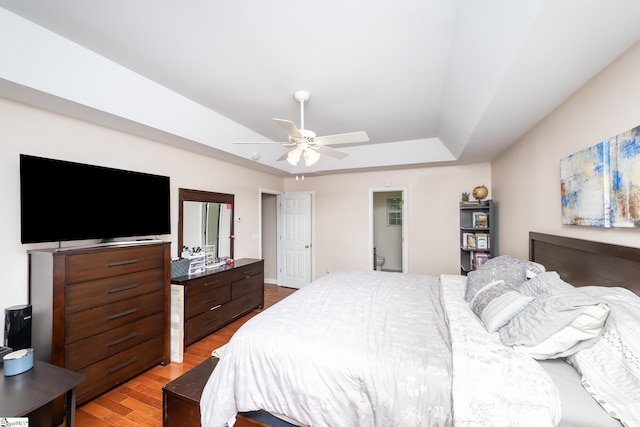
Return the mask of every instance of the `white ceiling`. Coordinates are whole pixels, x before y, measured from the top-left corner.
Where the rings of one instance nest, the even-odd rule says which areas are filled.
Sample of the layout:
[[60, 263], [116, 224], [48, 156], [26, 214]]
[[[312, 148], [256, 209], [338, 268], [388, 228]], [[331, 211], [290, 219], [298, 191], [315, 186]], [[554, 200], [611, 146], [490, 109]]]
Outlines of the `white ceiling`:
[[[490, 161], [640, 38], [640, 0], [371, 0], [236, 0], [232, 1], [198, 0], [0, 0], [0, 6], [152, 81], [252, 132], [215, 138], [166, 129], [141, 121], [135, 132], [178, 145], [182, 144], [211, 155], [279, 174], [300, 173], [319, 174], [387, 167], [408, 167]], [[275, 160], [287, 149], [278, 145], [233, 145], [234, 138], [285, 141], [286, 135], [270, 118], [288, 119], [300, 125], [299, 105], [292, 96], [295, 90], [311, 91], [311, 100], [305, 104], [305, 127], [323, 135], [365, 130], [369, 136], [370, 144], [340, 148], [351, 155], [341, 161], [324, 157], [310, 169]], [[137, 121], [115, 109], [101, 112], [87, 95], [81, 103], [92, 111], [92, 120], [124, 129]], [[40, 104], [55, 110], [66, 99], [54, 93]], [[176, 109], [168, 114], [188, 127], [196, 119]], [[0, 85], [0, 95], [20, 99], [20, 88]], [[143, 108], [152, 115], [159, 106], [150, 101]], [[37, 105], [35, 96], [21, 98]], [[12, 80], [0, 74], [1, 83]], [[257, 151], [259, 161], [250, 160]], [[11, 43], [25, 42], [18, 37]]]

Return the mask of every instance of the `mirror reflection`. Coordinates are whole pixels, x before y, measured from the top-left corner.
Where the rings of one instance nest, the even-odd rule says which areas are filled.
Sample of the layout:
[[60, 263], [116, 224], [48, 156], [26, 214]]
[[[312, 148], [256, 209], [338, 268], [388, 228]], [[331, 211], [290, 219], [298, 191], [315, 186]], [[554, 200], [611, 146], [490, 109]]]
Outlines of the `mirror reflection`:
[[183, 245], [190, 248], [201, 247], [207, 247], [208, 251], [212, 251], [215, 258], [232, 258], [230, 241], [231, 231], [230, 226], [232, 219], [231, 213], [232, 209], [231, 205], [226, 203], [217, 203], [190, 201], [184, 201], [183, 206]]
[[192, 250], [199, 247], [208, 257], [221, 259], [228, 258], [234, 259], [234, 233], [233, 224], [234, 194], [219, 193], [179, 188], [179, 195], [178, 253], [180, 257], [185, 246]]

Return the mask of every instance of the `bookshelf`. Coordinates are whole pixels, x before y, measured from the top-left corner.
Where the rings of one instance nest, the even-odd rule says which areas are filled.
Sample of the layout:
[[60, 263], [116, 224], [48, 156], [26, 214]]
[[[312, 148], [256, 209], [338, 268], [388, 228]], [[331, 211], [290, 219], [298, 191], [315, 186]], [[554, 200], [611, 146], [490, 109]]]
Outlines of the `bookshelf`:
[[475, 269], [487, 260], [496, 256], [497, 234], [497, 219], [493, 199], [479, 202], [460, 202], [460, 272], [464, 275]]

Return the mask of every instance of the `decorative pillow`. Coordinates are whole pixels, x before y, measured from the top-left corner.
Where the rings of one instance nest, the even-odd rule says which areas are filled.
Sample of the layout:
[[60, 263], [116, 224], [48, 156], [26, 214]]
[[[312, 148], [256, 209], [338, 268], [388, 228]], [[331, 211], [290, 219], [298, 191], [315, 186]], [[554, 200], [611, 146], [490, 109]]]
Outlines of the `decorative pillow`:
[[482, 270], [490, 270], [517, 269], [522, 268], [525, 272], [525, 279], [532, 278], [540, 274], [545, 272], [545, 267], [541, 264], [530, 261], [514, 258], [508, 255], [503, 255], [490, 259], [477, 269]]
[[465, 299], [468, 303], [475, 297], [479, 290], [493, 282], [500, 281], [511, 286], [513, 290], [517, 289], [526, 279], [525, 271], [522, 266], [518, 266], [514, 267], [502, 267], [494, 269], [480, 269], [469, 272], [467, 276], [467, 286], [465, 295]]
[[491, 281], [478, 289], [469, 304], [473, 312], [479, 317], [484, 309], [491, 301], [507, 292], [515, 291], [515, 287], [511, 283], [506, 283], [501, 279]]
[[522, 310], [531, 302], [536, 298], [525, 296], [516, 291], [508, 291], [489, 302], [482, 311], [480, 315], [480, 319], [489, 332], [495, 332], [508, 323], [516, 314]]
[[604, 324], [609, 312], [608, 308], [601, 300], [586, 293], [561, 280], [556, 272], [545, 272], [521, 285], [519, 291], [524, 295], [536, 298], [519, 312], [505, 325], [499, 331], [502, 342], [518, 350], [530, 353], [537, 358], [552, 358], [568, 356], [581, 349], [592, 345], [602, 331]]
[[594, 287], [579, 288], [594, 297], [603, 299], [610, 306], [610, 313], [602, 334], [592, 347], [579, 351], [566, 359], [581, 373], [583, 386], [603, 408], [613, 417], [620, 420], [625, 426], [640, 425], [640, 298], [632, 292], [622, 288]]
[[540, 274], [545, 273], [546, 269], [543, 265], [532, 261], [524, 261], [525, 263], [526, 275], [527, 279], [530, 279], [535, 277]]

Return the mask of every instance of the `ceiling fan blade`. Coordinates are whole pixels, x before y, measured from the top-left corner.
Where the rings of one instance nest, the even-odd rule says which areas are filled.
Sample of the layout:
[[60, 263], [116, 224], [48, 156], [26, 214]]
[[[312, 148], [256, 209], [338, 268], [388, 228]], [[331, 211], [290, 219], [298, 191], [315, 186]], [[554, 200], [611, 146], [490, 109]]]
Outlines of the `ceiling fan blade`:
[[240, 141], [236, 141], [238, 142], [234, 142], [234, 144], [275, 144], [286, 145], [290, 145], [292, 144], [288, 142], [268, 141], [256, 141], [252, 142]]
[[315, 142], [323, 145], [346, 144], [354, 143], [367, 142], [369, 141], [368, 135], [363, 131], [358, 131], [360, 132], [355, 132], [339, 134], [324, 136], [316, 138]]
[[288, 120], [273, 118], [273, 119], [281, 128], [285, 130], [285, 131], [289, 137], [295, 137], [302, 138], [302, 135], [299, 130], [294, 123]]
[[336, 158], [337, 159], [343, 159], [348, 156], [348, 154], [330, 147], [322, 145], [317, 145], [312, 147], [314, 150], [321, 154]]

